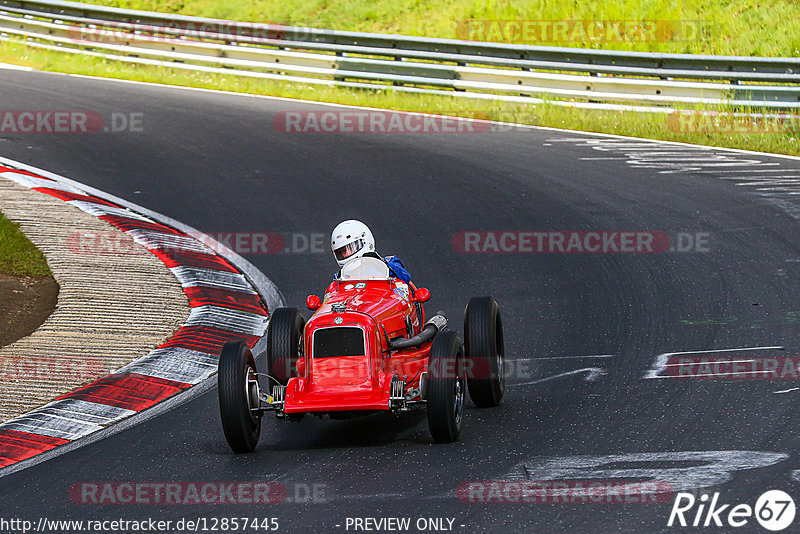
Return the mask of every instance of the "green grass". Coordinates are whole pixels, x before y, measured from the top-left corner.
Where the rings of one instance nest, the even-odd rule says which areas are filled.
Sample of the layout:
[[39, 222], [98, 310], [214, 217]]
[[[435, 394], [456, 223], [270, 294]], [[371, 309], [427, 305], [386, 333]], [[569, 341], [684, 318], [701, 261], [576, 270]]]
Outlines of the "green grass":
[[537, 0], [336, 0], [309, 0], [288, 2], [284, 0], [94, 0], [96, 4], [200, 16], [344, 30], [396, 33], [432, 37], [455, 38], [460, 37], [459, 24], [469, 20], [586, 21], [703, 21], [704, 32], [700, 35], [678, 40], [636, 40], [624, 42], [598, 42], [539, 43], [570, 46], [662, 52], [779, 56], [800, 56], [800, 32], [798, 28], [800, 5], [796, 0], [686, 0], [679, 2], [668, 0], [617, 0], [613, 2], [592, 2]]
[[10, 221], [0, 213], [0, 273], [13, 276], [45, 277], [52, 275], [44, 255], [37, 249], [19, 229], [19, 225]]
[[508, 122], [615, 134], [787, 154], [800, 155], [800, 132], [772, 133], [740, 133], [728, 135], [717, 133], [681, 133], [669, 128], [667, 114], [588, 110], [551, 104], [509, 104], [433, 95], [410, 94], [394, 91], [355, 90], [306, 84], [293, 84], [218, 74], [200, 73], [178, 69], [135, 65], [82, 55], [38, 50], [18, 43], [0, 42], [0, 61], [30, 66], [43, 70], [230, 91], [254, 94], [270, 95], [352, 105], [473, 117], [487, 117]]

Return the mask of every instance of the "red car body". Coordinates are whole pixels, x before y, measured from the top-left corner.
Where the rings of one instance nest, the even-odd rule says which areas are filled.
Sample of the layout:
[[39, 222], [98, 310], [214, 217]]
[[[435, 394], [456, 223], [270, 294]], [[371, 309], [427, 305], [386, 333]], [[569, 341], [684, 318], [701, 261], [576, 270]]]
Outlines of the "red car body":
[[[490, 407], [499, 405], [505, 389], [504, 346], [499, 306], [491, 296], [471, 298], [464, 312], [465, 342], [454, 330], [447, 330], [448, 320], [440, 313], [427, 318], [422, 304], [430, 298], [430, 292], [391, 277], [388, 265], [378, 258], [364, 257], [351, 260], [342, 267], [341, 277], [329, 286], [323, 300], [313, 294], [306, 299], [306, 306], [316, 313], [306, 322], [297, 308], [283, 307], [272, 310], [266, 336], [267, 373], [258, 373], [253, 353], [244, 341], [232, 341], [223, 346], [218, 367], [218, 392], [221, 418], [226, 439], [235, 453], [253, 452], [258, 442], [263, 414], [272, 411], [279, 418], [295, 422], [306, 414], [344, 418], [378, 412], [405, 412], [417, 407], [425, 406], [431, 436], [438, 443], [449, 443], [457, 440], [462, 428], [466, 389], [477, 407]], [[270, 384], [265, 392], [259, 382], [259, 376]]]
[[[328, 287], [324, 301], [306, 325], [304, 335], [305, 354], [297, 362], [298, 376], [290, 379], [287, 385], [283, 409], [285, 414], [306, 413], [393, 410], [391, 384], [394, 376], [404, 383], [403, 392], [409, 401], [419, 397], [420, 378], [427, 368], [431, 342], [425, 342], [419, 346], [390, 352], [389, 340], [417, 335], [426, 321], [421, 300], [429, 295], [426, 290], [419, 290], [391, 277], [385, 280], [336, 280]], [[331, 333], [340, 338], [346, 333], [353, 340], [345, 354], [330, 354], [331, 347], [324, 346]], [[354, 328], [363, 334], [363, 350], [357, 350], [357, 333]], [[416, 390], [417, 394], [409, 398], [408, 393]], [[308, 298], [314, 308], [314, 296]]]

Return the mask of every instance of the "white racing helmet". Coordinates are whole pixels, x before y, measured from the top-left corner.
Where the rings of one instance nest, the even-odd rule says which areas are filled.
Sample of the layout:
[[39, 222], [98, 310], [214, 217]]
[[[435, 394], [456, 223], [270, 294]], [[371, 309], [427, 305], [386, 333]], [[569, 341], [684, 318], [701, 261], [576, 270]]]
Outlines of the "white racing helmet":
[[331, 237], [331, 248], [338, 264], [342, 266], [350, 260], [362, 256], [368, 252], [375, 252], [375, 243], [374, 238], [369, 228], [362, 222], [355, 220], [346, 220], [337, 225], [332, 232]]

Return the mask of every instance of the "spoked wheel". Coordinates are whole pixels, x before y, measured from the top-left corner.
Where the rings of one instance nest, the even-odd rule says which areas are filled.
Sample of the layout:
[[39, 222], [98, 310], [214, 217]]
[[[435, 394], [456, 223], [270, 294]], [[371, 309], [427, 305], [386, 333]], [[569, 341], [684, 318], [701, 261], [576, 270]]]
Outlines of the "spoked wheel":
[[232, 450], [237, 453], [253, 452], [259, 439], [261, 426], [260, 395], [254, 359], [250, 350], [244, 342], [227, 342], [222, 349], [218, 367], [218, 390], [221, 420], [226, 439]]
[[297, 359], [303, 354], [303, 335], [305, 320], [297, 308], [277, 308], [271, 313], [267, 334], [267, 358], [270, 376], [281, 385], [286, 385], [291, 377], [297, 376], [296, 367]]
[[505, 391], [505, 359], [502, 323], [498, 304], [491, 296], [471, 298], [465, 310], [464, 327], [466, 356], [469, 362], [468, 369], [468, 384], [470, 396], [477, 407], [493, 407], [500, 403]]
[[428, 370], [427, 395], [427, 414], [430, 431], [435, 442], [440, 443], [449, 443], [457, 440], [463, 425], [464, 403], [466, 392], [466, 379], [463, 344], [456, 332], [444, 331], [437, 334], [431, 346]]

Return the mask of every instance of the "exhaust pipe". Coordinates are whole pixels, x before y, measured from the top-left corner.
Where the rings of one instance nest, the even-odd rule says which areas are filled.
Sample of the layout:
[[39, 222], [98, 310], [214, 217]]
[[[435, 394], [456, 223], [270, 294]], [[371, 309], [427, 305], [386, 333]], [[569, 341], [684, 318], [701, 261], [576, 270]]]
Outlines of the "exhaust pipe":
[[426, 342], [430, 341], [439, 331], [444, 330], [447, 326], [447, 318], [441, 313], [430, 318], [426, 323], [422, 331], [417, 335], [410, 338], [402, 338], [389, 341], [389, 351], [402, 350], [408, 348], [417, 347]]

